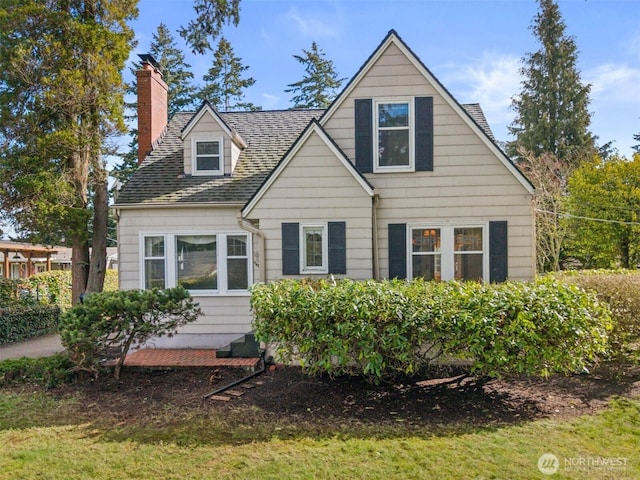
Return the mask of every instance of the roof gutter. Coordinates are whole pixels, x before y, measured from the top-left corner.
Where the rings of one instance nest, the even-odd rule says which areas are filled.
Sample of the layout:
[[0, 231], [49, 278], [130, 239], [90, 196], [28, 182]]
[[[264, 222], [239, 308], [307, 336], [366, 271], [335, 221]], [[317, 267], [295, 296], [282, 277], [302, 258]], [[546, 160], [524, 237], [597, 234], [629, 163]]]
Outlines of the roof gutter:
[[142, 208], [147, 209], [155, 209], [178, 208], [240, 208], [244, 206], [244, 203], [231, 202], [227, 203], [186, 203], [175, 202], [171, 203], [146, 203], [124, 204], [116, 204], [111, 206], [117, 210], [140, 209]]
[[261, 230], [256, 227], [251, 223], [242, 217], [241, 213], [239, 211], [237, 215], [237, 220], [238, 224], [242, 229], [251, 233], [257, 236], [260, 240], [260, 245], [259, 256], [257, 264], [260, 272], [259, 278], [259, 282], [266, 283], [266, 242], [264, 234]]

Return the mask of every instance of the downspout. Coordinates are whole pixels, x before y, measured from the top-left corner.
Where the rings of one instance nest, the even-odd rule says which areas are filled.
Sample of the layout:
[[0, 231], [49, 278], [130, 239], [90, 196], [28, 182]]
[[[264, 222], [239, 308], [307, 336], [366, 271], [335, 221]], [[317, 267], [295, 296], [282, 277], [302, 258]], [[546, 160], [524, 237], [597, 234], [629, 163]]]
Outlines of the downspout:
[[374, 280], [379, 280], [379, 261], [378, 238], [378, 230], [377, 213], [377, 209], [379, 202], [379, 194], [374, 194], [372, 200], [372, 237], [373, 259], [373, 276]]
[[257, 228], [252, 224], [242, 217], [241, 213], [238, 211], [237, 220], [238, 224], [242, 229], [251, 233], [257, 236], [260, 240], [260, 247], [259, 254], [260, 262], [258, 265], [260, 272], [260, 282], [266, 283], [266, 255], [265, 237], [263, 232]]

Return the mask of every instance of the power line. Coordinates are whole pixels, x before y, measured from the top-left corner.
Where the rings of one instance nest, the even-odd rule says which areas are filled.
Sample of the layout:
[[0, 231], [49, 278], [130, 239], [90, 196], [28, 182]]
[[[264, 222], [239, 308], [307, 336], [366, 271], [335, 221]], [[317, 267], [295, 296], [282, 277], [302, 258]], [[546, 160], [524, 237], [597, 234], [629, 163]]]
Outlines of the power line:
[[607, 223], [627, 225], [640, 225], [640, 222], [626, 221], [615, 220], [595, 218], [591, 217], [580, 216], [566, 213], [556, 212], [540, 209], [533, 209], [537, 212], [551, 214], [559, 217], [568, 218], [573, 218], [577, 219]]

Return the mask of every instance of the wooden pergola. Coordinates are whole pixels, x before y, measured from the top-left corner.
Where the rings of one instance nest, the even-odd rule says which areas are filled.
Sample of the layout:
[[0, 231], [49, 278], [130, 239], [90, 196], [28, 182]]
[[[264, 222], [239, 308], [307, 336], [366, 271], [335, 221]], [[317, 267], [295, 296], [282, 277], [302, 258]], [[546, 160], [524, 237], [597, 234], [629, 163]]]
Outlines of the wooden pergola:
[[4, 263], [3, 274], [4, 278], [9, 278], [10, 274], [10, 254], [14, 255], [19, 254], [26, 259], [26, 276], [29, 277], [35, 273], [33, 259], [36, 258], [46, 258], [46, 271], [51, 271], [51, 255], [58, 253], [55, 248], [18, 242], [4, 241], [0, 241], [0, 250], [4, 255]]

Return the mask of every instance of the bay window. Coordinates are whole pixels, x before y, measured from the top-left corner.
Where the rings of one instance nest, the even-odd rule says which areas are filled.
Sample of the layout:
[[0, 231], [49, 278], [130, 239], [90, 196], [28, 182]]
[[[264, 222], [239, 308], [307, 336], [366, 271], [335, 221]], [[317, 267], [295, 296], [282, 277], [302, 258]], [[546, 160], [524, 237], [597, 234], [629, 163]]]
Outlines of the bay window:
[[249, 235], [245, 233], [208, 233], [206, 234], [184, 234], [142, 235], [142, 242], [144, 253], [142, 265], [142, 288], [151, 288], [155, 286], [163, 288], [181, 285], [193, 293], [202, 294], [227, 294], [237, 292], [247, 292], [252, 276], [250, 261], [251, 249]]

